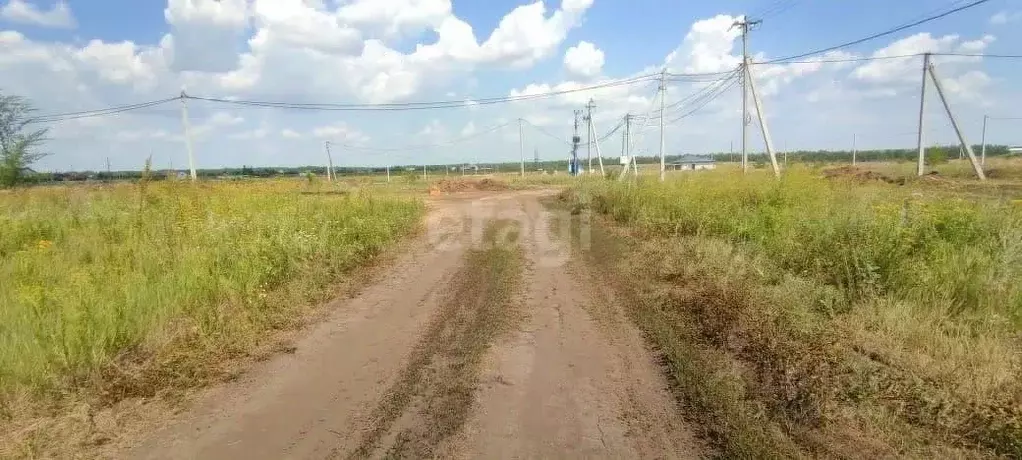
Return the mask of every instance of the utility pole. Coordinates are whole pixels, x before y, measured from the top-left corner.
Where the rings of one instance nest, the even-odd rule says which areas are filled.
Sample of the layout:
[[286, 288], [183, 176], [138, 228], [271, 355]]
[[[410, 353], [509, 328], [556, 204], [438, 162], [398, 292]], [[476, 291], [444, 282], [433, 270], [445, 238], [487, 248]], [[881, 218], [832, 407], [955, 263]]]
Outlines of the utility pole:
[[585, 107], [586, 109], [586, 114], [584, 118], [587, 124], [587, 150], [588, 168], [587, 173], [592, 173], [593, 169], [592, 148], [593, 136], [592, 113], [592, 109], [595, 108], [594, 100], [591, 98]]
[[189, 163], [191, 179], [193, 182], [197, 180], [197, 175], [195, 167], [192, 141], [191, 137], [189, 120], [187, 108], [187, 96], [183, 88], [180, 95], [182, 106], [182, 118], [184, 139], [186, 147]]
[[742, 141], [741, 145], [742, 155], [742, 166], [743, 172], [748, 172], [747, 133], [747, 127], [749, 122], [748, 105], [749, 78], [750, 74], [748, 71], [749, 62], [748, 51], [748, 34], [752, 27], [759, 25], [762, 21], [758, 20], [750, 21], [744, 16], [734, 23], [732, 27], [736, 26], [741, 28], [742, 43], [742, 53], [743, 57], [742, 64], [743, 69], [742, 76]]
[[525, 178], [525, 166], [524, 145], [523, 120], [519, 117], [519, 130], [520, 150], [521, 172], [521, 177]]
[[747, 64], [745, 67], [745, 74], [755, 106], [766, 150], [771, 162], [775, 177], [780, 177], [780, 171], [765, 117], [765, 110], [762, 102], [758, 95], [756, 88], [754, 79], [751, 73], [751, 69]]
[[665, 121], [666, 115], [665, 110], [666, 88], [666, 68], [664, 68], [661, 73], [659, 92], [661, 97], [660, 112], [660, 180], [661, 182], [665, 181], [666, 168], [665, 165]]
[[539, 154], [538, 147], [534, 147], [534, 169], [539, 170], [539, 166], [540, 160]]
[[924, 55], [921, 86], [919, 115], [918, 132], [917, 138], [918, 142], [918, 152], [917, 175], [921, 177], [925, 172], [925, 157], [924, 134], [924, 123], [925, 119], [924, 115], [926, 98], [927, 76], [930, 60], [930, 53], [925, 53]]
[[943, 90], [942, 84], [936, 73], [934, 65], [927, 58], [928, 70], [931, 78], [951, 123], [955, 131], [960, 143], [960, 147], [968, 157], [977, 177], [982, 181], [986, 179], [982, 166], [975, 156], [971, 145], [969, 145], [955, 117]]
[[327, 178], [328, 182], [332, 182], [336, 178], [333, 172], [333, 168], [332, 157], [330, 149], [330, 141], [325, 141], [325, 149], [328, 161]]
[[107, 181], [108, 179], [109, 181], [112, 177], [111, 167], [109, 157], [106, 157]]
[[852, 165], [855, 166], [856, 164], [857, 147], [856, 144], [856, 135], [857, 134], [853, 133], [852, 157]]
[[733, 140], [728, 144], [730, 145], [729, 150], [729, 162], [733, 162], [733, 158], [734, 150]]
[[622, 155], [626, 160], [618, 180], [623, 180], [632, 166], [634, 160], [630, 153], [631, 142], [630, 131], [631, 114], [626, 114], [624, 118], [625, 129], [623, 133]]
[[595, 136], [596, 130], [594, 122], [590, 115], [590, 127], [591, 132], [595, 138], [595, 142], [596, 152], [600, 169], [601, 176], [605, 176], [605, 171], [601, 153], [600, 146], [599, 137]]
[[577, 152], [580, 141], [580, 137], [578, 134], [579, 117], [581, 114], [581, 110], [574, 110], [574, 128], [572, 142], [572, 155], [571, 162], [569, 166], [569, 172], [573, 175], [578, 175], [578, 163]]
[[986, 138], [987, 124], [989, 117], [988, 115], [984, 115], [983, 122], [982, 132], [981, 147], [981, 165], [985, 166], [986, 152]]

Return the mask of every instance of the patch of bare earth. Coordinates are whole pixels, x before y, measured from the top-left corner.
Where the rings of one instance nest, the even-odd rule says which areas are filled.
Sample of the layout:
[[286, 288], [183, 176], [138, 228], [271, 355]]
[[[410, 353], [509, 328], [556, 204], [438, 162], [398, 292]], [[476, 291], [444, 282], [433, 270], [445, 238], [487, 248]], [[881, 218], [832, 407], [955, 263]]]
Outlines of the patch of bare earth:
[[644, 346], [641, 335], [599, 286], [600, 281], [588, 276], [571, 261], [572, 254], [567, 241], [550, 233], [567, 226], [554, 226], [555, 216], [540, 205], [534, 194], [520, 194], [526, 264], [523, 327], [496, 344], [483, 365], [477, 409], [461, 435], [447, 444], [444, 457], [479, 458], [698, 458], [703, 450], [678, 413], [663, 376]]

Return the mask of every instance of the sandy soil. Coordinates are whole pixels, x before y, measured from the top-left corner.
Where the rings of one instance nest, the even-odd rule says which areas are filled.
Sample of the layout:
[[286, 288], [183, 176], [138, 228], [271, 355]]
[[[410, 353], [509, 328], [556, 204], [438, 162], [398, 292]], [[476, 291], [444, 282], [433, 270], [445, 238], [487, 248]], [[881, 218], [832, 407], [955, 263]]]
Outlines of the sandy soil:
[[[553, 235], [551, 222], [557, 217], [538, 202], [543, 192], [474, 193], [433, 199], [426, 234], [377, 281], [352, 299], [337, 300], [329, 317], [296, 342], [296, 353], [279, 355], [255, 367], [238, 380], [206, 391], [189, 409], [116, 456], [132, 458], [291, 458], [416, 457], [426, 455], [451, 458], [696, 458], [705, 454], [682, 420], [658, 370], [636, 330], [593, 277], [573, 259], [566, 241]], [[506, 308], [517, 309], [509, 329], [482, 336], [442, 321], [482, 321], [465, 308], [486, 304], [495, 293], [485, 276], [467, 286], [463, 279], [486, 267], [466, 266], [469, 254], [482, 244], [487, 223], [497, 220], [517, 221], [517, 238], [507, 244], [518, 245], [525, 264], [512, 297]], [[427, 436], [432, 426], [417, 426], [425, 420], [455, 428], [449, 437]], [[400, 448], [408, 433], [418, 434], [418, 449]], [[443, 378], [465, 380], [466, 371], [477, 378], [454, 386]], [[451, 396], [465, 387], [463, 398]]]

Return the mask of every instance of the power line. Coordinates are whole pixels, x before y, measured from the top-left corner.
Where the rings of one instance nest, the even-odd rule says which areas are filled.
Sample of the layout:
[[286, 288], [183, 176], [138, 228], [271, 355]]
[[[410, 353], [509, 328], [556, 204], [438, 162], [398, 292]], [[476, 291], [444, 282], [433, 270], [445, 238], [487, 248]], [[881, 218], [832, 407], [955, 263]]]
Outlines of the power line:
[[219, 98], [187, 96], [187, 98], [209, 102], [249, 106], [303, 110], [338, 111], [398, 111], [455, 108], [534, 100], [599, 89], [628, 85], [647, 81], [659, 75], [642, 75], [640, 76], [593, 85], [570, 89], [541, 93], [470, 100], [392, 103], [374, 104], [299, 103], [223, 99]]
[[561, 138], [547, 131], [539, 126], [534, 124], [527, 119], [523, 119], [523, 121], [531, 126], [539, 132], [553, 139], [563, 142], [569, 146], [574, 145], [569, 141]]
[[1013, 58], [1015, 59], [1022, 58], [1022, 54], [985, 54], [979, 53], [975, 54], [965, 53], [930, 53], [931, 55], [936, 56], [951, 56], [968, 57], [991, 58]]
[[889, 35], [932, 21], [939, 19], [964, 10], [989, 2], [991, 0], [976, 0], [965, 5], [906, 24], [894, 28], [852, 41], [829, 47], [795, 55], [764, 62], [765, 63], [773, 63], [798, 59], [839, 49], [859, 44]]
[[750, 16], [760, 20], [779, 15], [789, 10], [798, 4], [799, 0], [780, 0], [774, 2], [772, 6], [759, 13]]
[[733, 76], [718, 83], [716, 88], [705, 93], [698, 101], [690, 104], [691, 109], [667, 122], [672, 124], [677, 122], [694, 114], [708, 105], [709, 103], [718, 98], [724, 93], [735, 86], [739, 81], [737, 73]]
[[49, 123], [88, 118], [104, 116], [147, 108], [171, 102], [180, 99], [180, 97], [170, 98], [120, 106], [116, 106], [102, 109], [96, 109], [84, 111], [68, 112], [43, 115], [32, 118], [28, 123]]
[[[923, 53], [915, 53], [911, 54], [895, 55], [888, 56], [856, 57], [819, 59], [795, 61], [791, 61], [777, 62], [777, 60], [761, 62], [754, 62], [750, 64], [754, 65], [775, 64], [781, 65], [786, 64], [804, 64], [827, 63], [858, 62], [866, 61], [885, 60], [898, 59], [923, 56]], [[938, 55], [935, 53], [931, 53], [931, 55]]]

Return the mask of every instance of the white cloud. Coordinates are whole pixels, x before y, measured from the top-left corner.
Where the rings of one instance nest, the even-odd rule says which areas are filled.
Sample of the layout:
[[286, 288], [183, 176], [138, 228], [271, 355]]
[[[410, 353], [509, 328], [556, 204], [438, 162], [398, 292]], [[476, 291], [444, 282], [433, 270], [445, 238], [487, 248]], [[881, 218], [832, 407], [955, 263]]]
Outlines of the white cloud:
[[9, 0], [0, 10], [0, 17], [12, 22], [30, 24], [43, 27], [71, 29], [76, 27], [76, 22], [68, 5], [62, 0], [57, 2], [48, 10], [42, 10], [37, 6], [25, 0]]
[[665, 60], [665, 64], [670, 71], [688, 73], [718, 72], [735, 69], [741, 62], [740, 54], [733, 54], [736, 40], [740, 35], [739, 30], [731, 26], [741, 17], [726, 15], [718, 15], [714, 17], [698, 21], [693, 24], [680, 46], [669, 54]]
[[1018, 12], [1014, 12], [1000, 11], [992, 16], [989, 20], [989, 23], [993, 25], [1002, 25], [1017, 21], [1022, 19], [1022, 11]]
[[[977, 40], [961, 41], [961, 36], [954, 34], [936, 37], [928, 33], [920, 33], [896, 41], [872, 53], [872, 57], [886, 57], [924, 53], [956, 52], [970, 54], [982, 53], [996, 39], [991, 35], [986, 35]], [[887, 85], [889, 89], [900, 87], [914, 89], [918, 84], [920, 76], [922, 58], [917, 55], [912, 57], [877, 60], [866, 63], [856, 68], [852, 74], [854, 78], [875, 85]], [[966, 64], [981, 62], [981, 58], [966, 56], [937, 56], [933, 59], [943, 83], [949, 92], [970, 99], [978, 98], [980, 90], [989, 84], [990, 78], [981, 70], [966, 70], [961, 67]]]
[[417, 32], [427, 27], [439, 27], [443, 21], [452, 15], [452, 6], [450, 0], [357, 0], [341, 6], [336, 14], [342, 21], [360, 28], [389, 38]]
[[244, 118], [222, 111], [218, 111], [211, 115], [202, 122], [193, 127], [191, 131], [192, 135], [196, 137], [202, 137], [224, 128], [240, 125], [244, 123]]
[[332, 124], [317, 127], [312, 130], [312, 135], [317, 138], [330, 140], [352, 144], [360, 144], [368, 142], [371, 137], [344, 122], [340, 122]]
[[445, 137], [447, 132], [445, 127], [438, 119], [434, 118], [429, 121], [423, 128], [419, 130], [416, 136], [420, 138], [425, 138], [435, 140]]
[[578, 45], [570, 48], [566, 51], [564, 58], [565, 69], [572, 75], [583, 78], [591, 78], [600, 74], [604, 63], [604, 52], [591, 43], [584, 41], [580, 41]]
[[470, 136], [476, 133], [477, 129], [474, 121], [469, 121], [461, 131], [461, 136], [466, 137]]
[[288, 128], [286, 128], [281, 131], [281, 137], [288, 139], [298, 139], [303, 136], [295, 130]]
[[238, 51], [249, 23], [249, 0], [169, 0], [163, 14], [170, 27], [170, 33], [164, 37], [163, 46], [169, 51], [170, 63], [175, 70], [185, 70], [215, 72], [231, 70], [236, 67]]

